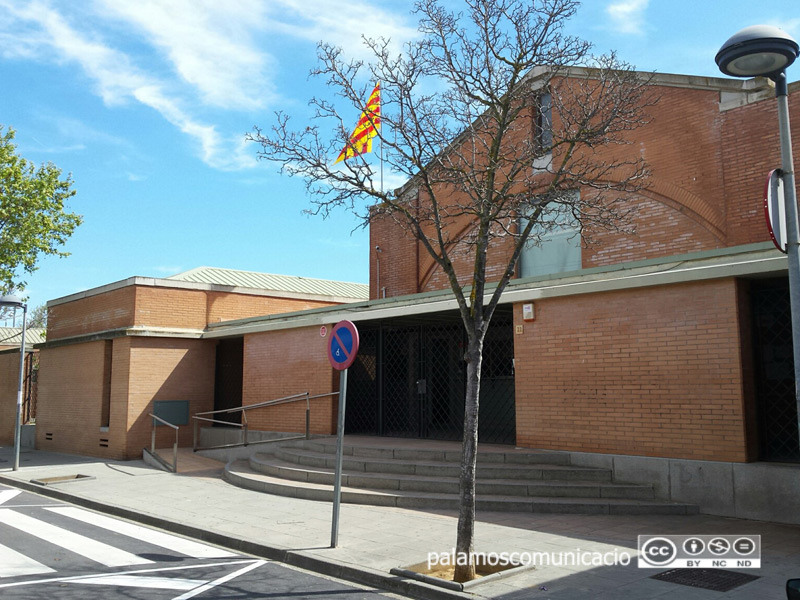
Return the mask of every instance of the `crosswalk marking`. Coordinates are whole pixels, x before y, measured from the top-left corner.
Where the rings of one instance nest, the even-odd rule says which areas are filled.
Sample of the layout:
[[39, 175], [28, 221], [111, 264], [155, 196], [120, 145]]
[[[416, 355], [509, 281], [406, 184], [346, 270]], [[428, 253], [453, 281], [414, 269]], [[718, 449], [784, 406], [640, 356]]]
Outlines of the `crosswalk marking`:
[[55, 572], [54, 570], [6, 546], [0, 545], [0, 578], [49, 573]]
[[153, 562], [119, 549], [28, 516], [10, 509], [0, 509], [0, 522], [34, 536], [83, 556], [108, 567], [117, 567], [150, 563]]
[[119, 574], [111, 575], [92, 576], [83, 578], [71, 579], [70, 583], [78, 584], [101, 585], [124, 587], [147, 588], [182, 591], [189, 591], [209, 583], [205, 580], [182, 579], [176, 578], [139, 576]]
[[263, 560], [258, 560], [253, 563], [218, 579], [207, 583], [201, 587], [196, 588], [172, 599], [173, 600], [188, 600], [238, 577], [267, 563]]
[[196, 558], [223, 558], [239, 556], [233, 553], [204, 544], [196, 542], [151, 529], [74, 507], [67, 506], [47, 507], [48, 511], [112, 531], [188, 556]]
[[17, 496], [17, 495], [21, 494], [21, 490], [0, 490], [0, 505], [1, 505]]
[[[240, 565], [254, 565], [238, 571], [233, 575], [236, 576], [266, 563], [266, 561], [258, 559], [244, 559], [241, 560], [189, 565], [184, 565], [177, 567], [165, 567], [126, 571], [122, 573], [112, 574], [85, 575], [48, 578], [7, 583], [0, 583], [0, 589], [32, 586], [57, 583], [62, 584], [76, 581], [84, 583], [86, 579], [97, 577], [104, 577], [120, 575], [129, 576], [146, 575], [156, 573], [175, 573], [181, 571], [193, 571], [223, 567], [232, 567]], [[197, 580], [191, 580], [201, 582], [204, 588], [208, 583], [219, 585], [219, 580], [212, 582]], [[160, 578], [156, 576], [154, 580]], [[227, 577], [226, 581], [231, 579]]]

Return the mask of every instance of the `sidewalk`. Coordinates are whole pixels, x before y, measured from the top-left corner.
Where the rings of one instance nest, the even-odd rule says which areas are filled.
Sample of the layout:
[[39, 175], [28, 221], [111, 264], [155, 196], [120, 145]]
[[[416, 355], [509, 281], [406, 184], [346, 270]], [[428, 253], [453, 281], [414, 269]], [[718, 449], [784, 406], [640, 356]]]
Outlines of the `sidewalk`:
[[[470, 588], [468, 592], [455, 592], [389, 575], [390, 569], [427, 561], [428, 552], [449, 552], [455, 544], [457, 514], [449, 511], [421, 511], [342, 504], [338, 548], [330, 549], [331, 504], [273, 496], [236, 488], [221, 478], [222, 463], [183, 452], [179, 460], [183, 473], [173, 474], [152, 469], [140, 461], [118, 462], [23, 449], [19, 472], [11, 471], [13, 449], [4, 446], [0, 450], [0, 483], [17, 486], [87, 507], [330, 575], [425, 598], [457, 598], [615, 600], [679, 597], [683, 600], [724, 599], [785, 599], [785, 579], [800, 576], [800, 527], [709, 516], [626, 516], [484, 513], [477, 515], [476, 552], [626, 552], [635, 557], [637, 535], [680, 534], [760, 534], [762, 542], [762, 568], [742, 571], [760, 578], [726, 593], [706, 590], [651, 579], [659, 570], [636, 568], [636, 559], [628, 566], [540, 566]], [[33, 479], [82, 474], [95, 478], [44, 487], [29, 483]]]

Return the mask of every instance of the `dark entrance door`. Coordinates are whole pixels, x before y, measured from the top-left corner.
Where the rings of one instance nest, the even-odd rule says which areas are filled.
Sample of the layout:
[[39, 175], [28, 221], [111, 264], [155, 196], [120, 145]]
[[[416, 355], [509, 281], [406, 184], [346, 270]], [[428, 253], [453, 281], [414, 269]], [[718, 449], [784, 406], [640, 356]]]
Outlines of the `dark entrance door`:
[[[348, 408], [346, 416], [346, 433], [451, 440], [460, 439], [462, 435], [466, 371], [463, 357], [466, 343], [461, 324], [456, 315], [438, 316], [426, 321], [398, 320], [377, 324], [359, 324], [361, 343], [359, 355], [348, 376]], [[497, 314], [487, 335], [484, 351], [479, 437], [482, 442], [513, 444], [515, 440], [515, 425], [512, 324], [510, 311]]]
[[[243, 366], [243, 338], [221, 339], [216, 348], [215, 387], [214, 410], [221, 410], [233, 408], [238, 408], [242, 406]], [[241, 412], [236, 412], [231, 414], [222, 413], [214, 416], [215, 419], [235, 423], [241, 423]]]
[[790, 462], [800, 462], [800, 448], [798, 442], [798, 429], [794, 371], [788, 278], [752, 282], [751, 295], [753, 318], [753, 333], [760, 458], [765, 461]]

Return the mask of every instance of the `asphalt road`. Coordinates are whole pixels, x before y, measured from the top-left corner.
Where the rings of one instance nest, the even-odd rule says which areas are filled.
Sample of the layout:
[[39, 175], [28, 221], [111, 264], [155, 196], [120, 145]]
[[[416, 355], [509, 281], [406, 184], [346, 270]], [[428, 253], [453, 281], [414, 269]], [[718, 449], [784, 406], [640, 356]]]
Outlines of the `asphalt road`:
[[161, 600], [271, 599], [284, 598], [295, 600], [380, 600], [400, 597], [363, 588], [275, 563], [235, 553], [203, 543], [90, 511], [68, 504], [0, 485], [0, 598], [7, 600]]

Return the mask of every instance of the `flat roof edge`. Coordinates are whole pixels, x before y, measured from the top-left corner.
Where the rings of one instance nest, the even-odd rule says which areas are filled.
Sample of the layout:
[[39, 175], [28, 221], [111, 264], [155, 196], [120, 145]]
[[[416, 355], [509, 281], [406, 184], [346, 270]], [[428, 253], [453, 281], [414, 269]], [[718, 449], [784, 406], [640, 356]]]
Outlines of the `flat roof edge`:
[[133, 286], [181, 289], [227, 293], [276, 298], [337, 303], [348, 303], [361, 301], [366, 299], [337, 296], [331, 296], [254, 288], [242, 287], [157, 278], [135, 276], [126, 279], [51, 300], [47, 302], [48, 308]]
[[[736, 277], [783, 274], [787, 271], [787, 259], [769, 243], [739, 247], [733, 252], [720, 250], [675, 257], [657, 262], [643, 261], [634, 267], [599, 270], [593, 269], [569, 274], [565, 277], [533, 280], [513, 280], [503, 293], [501, 304], [507, 304], [555, 297], [622, 290]], [[228, 337], [292, 328], [318, 326], [334, 323], [340, 320], [366, 321], [425, 314], [457, 309], [456, 299], [449, 292], [441, 291], [433, 295], [409, 296], [282, 314], [214, 324], [203, 335], [204, 339]]]
[[170, 338], [201, 339], [203, 335], [203, 330], [193, 329], [143, 326], [128, 326], [83, 334], [52, 339], [34, 345], [38, 349], [46, 349], [75, 344], [112, 339], [120, 337], [147, 337]]

